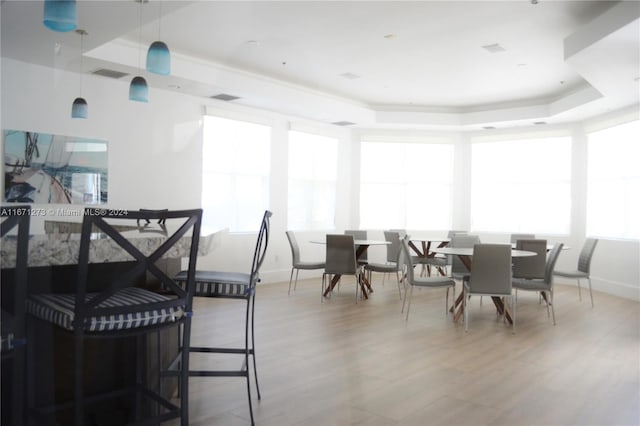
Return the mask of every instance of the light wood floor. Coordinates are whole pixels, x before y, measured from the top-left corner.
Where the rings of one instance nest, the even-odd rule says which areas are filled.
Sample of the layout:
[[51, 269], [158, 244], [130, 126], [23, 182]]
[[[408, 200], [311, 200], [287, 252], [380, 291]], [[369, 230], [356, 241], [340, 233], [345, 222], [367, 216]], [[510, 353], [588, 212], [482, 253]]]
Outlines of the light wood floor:
[[[473, 299], [468, 333], [444, 313], [444, 290], [415, 290], [408, 323], [401, 314], [401, 303], [394, 280], [381, 286], [381, 275], [374, 276], [374, 292], [369, 300], [355, 303], [353, 279], [345, 278], [339, 293], [321, 304], [319, 279], [299, 281], [296, 292], [287, 297], [288, 283], [260, 285], [256, 297], [258, 371], [263, 400], [258, 401], [252, 384], [256, 424], [260, 426], [403, 425], [640, 425], [640, 304], [601, 293], [594, 293], [595, 308], [591, 308], [587, 295], [580, 303], [576, 287], [556, 285], [556, 327], [535, 294], [519, 292], [516, 334], [496, 316], [492, 303], [485, 298], [481, 307], [478, 298]], [[190, 382], [190, 424], [195, 425], [249, 425], [249, 417], [244, 378], [192, 378]], [[197, 299], [192, 343], [238, 344], [242, 339], [238, 327], [243, 309], [225, 300]], [[192, 355], [192, 369], [212, 363], [212, 359]], [[217, 367], [227, 359], [213, 359]], [[232, 367], [241, 365], [235, 357]]]

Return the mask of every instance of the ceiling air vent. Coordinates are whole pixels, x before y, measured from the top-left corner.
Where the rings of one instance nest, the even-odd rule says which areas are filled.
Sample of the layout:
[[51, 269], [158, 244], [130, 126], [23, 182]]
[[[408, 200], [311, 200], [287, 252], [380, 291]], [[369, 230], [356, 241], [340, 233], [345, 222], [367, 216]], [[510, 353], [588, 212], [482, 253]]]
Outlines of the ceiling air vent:
[[544, 121], [538, 121], [536, 122], [532, 123], [535, 125], [545, 125], [548, 123]]
[[128, 75], [128, 73], [126, 73], [114, 70], [103, 68], [99, 68], [90, 72], [91, 74], [110, 78], [117, 79], [121, 78]]
[[503, 52], [507, 50], [501, 46], [497, 43], [493, 44], [481, 46], [490, 53], [494, 53]]
[[353, 125], [357, 124], [349, 121], [338, 121], [336, 122], [331, 123], [338, 126], [345, 126]]
[[209, 97], [212, 99], [214, 99], [224, 101], [231, 101], [236, 100], [241, 98], [239, 97], [227, 94], [222, 93], [215, 95]]
[[482, 128], [486, 130], [491, 130], [496, 128], [493, 126], [483, 126]]

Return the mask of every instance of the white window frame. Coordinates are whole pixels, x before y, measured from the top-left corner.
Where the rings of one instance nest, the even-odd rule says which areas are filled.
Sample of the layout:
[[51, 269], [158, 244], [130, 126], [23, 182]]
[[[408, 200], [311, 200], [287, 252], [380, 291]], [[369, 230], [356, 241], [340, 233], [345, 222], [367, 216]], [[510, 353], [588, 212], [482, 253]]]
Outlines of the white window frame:
[[595, 237], [640, 240], [640, 169], [638, 162], [640, 158], [640, 120], [634, 120], [596, 131], [587, 133], [587, 199], [586, 234]]
[[202, 191], [203, 223], [214, 228], [228, 228], [230, 232], [258, 232], [261, 217], [269, 205], [270, 191], [271, 127], [265, 124], [205, 114], [203, 122], [202, 173]]
[[451, 229], [453, 217], [453, 206], [454, 166], [455, 144], [448, 142], [412, 141], [388, 139], [384, 140], [363, 138], [361, 143], [360, 166], [360, 228], [365, 229], [415, 229], [446, 230]]
[[538, 135], [534, 137], [506, 136], [499, 140], [472, 141], [471, 152], [470, 228], [474, 232], [518, 233], [520, 232], [553, 235], [567, 235], [571, 232], [572, 160], [572, 138], [568, 136]]

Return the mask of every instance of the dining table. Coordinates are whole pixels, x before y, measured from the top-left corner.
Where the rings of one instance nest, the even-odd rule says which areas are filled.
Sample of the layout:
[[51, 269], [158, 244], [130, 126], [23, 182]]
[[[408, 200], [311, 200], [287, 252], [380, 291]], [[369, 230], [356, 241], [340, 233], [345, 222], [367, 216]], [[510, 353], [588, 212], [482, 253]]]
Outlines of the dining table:
[[[356, 251], [356, 261], [361, 260], [370, 246], [388, 245], [392, 243], [384, 240], [366, 239], [354, 239], [354, 244]], [[363, 298], [368, 300], [369, 294], [373, 292], [373, 289], [365, 274], [359, 274], [359, 285], [361, 287]], [[323, 294], [324, 297], [328, 297], [340, 280], [341, 276], [340, 274], [334, 274], [330, 283]], [[324, 240], [312, 240], [309, 242], [316, 244], [326, 244], [326, 239]]]
[[[467, 270], [471, 272], [472, 266], [473, 248], [451, 247], [434, 248], [432, 252], [447, 255], [454, 255], [458, 257], [467, 269]], [[459, 321], [464, 312], [463, 309], [464, 305], [463, 300], [464, 296], [464, 292], [461, 292], [454, 302], [449, 311], [454, 313], [454, 321]], [[502, 301], [500, 297], [492, 296], [491, 298], [499, 313], [499, 314], [503, 314], [509, 323], [513, 321], [507, 307]], [[537, 254], [531, 251], [512, 249], [511, 254], [512, 257], [523, 257], [536, 256]]]

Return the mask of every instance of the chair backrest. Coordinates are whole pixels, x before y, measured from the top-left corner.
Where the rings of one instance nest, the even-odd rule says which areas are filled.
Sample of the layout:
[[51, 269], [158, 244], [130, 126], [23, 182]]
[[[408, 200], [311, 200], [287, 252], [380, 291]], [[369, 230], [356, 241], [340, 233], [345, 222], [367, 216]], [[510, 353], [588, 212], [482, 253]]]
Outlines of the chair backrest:
[[447, 238], [451, 239], [454, 235], [459, 235], [468, 234], [468, 232], [467, 231], [457, 230], [449, 230], [447, 234]]
[[[480, 239], [478, 235], [464, 234], [454, 234], [451, 239], [449, 246], [455, 248], [473, 248], [473, 246], [480, 243]], [[468, 269], [456, 254], [449, 257], [449, 262], [451, 265], [451, 269], [452, 273], [467, 273]]]
[[[159, 311], [174, 308], [183, 308], [187, 312], [191, 312], [195, 283], [195, 273], [201, 225], [202, 209], [167, 211], [109, 211], [87, 207], [84, 211], [80, 243], [78, 263], [78, 280], [76, 286], [74, 327], [89, 328], [88, 317], [95, 316], [114, 316], [128, 313], [129, 306], [110, 305], [103, 303], [117, 292], [133, 286], [146, 277], [157, 279], [161, 288], [171, 296], [162, 301], [147, 302], [148, 310]], [[101, 233], [99, 237], [102, 241], [109, 239], [114, 252], [114, 258], [126, 258], [131, 264], [112, 277], [97, 277], [89, 271], [92, 242], [95, 238], [95, 230]], [[182, 287], [156, 264], [160, 259], [175, 256], [176, 251], [183, 253], [188, 259], [186, 286]], [[142, 232], [157, 231], [158, 238], [151, 244], [137, 244], [136, 237]], [[138, 231], [125, 230], [117, 225], [125, 223], [144, 223]], [[93, 288], [95, 278], [100, 278], [102, 285], [100, 289]], [[89, 292], [96, 292], [91, 298], [86, 297]]]
[[578, 270], [585, 273], [589, 274], [592, 257], [595, 249], [599, 239], [587, 238], [584, 243], [579, 256], [578, 263]]
[[397, 232], [399, 233], [400, 238], [404, 238], [407, 234], [407, 233], [406, 229], [391, 229], [388, 231]]
[[[347, 235], [352, 235], [354, 238], [354, 240], [366, 240], [367, 238], [367, 231], [365, 230], [346, 230], [343, 232]], [[358, 260], [362, 261], [366, 261], [368, 258], [368, 253], [364, 252], [359, 258]]]
[[[30, 218], [30, 207], [23, 205], [0, 207], [2, 222], [0, 226], [0, 236], [2, 240], [2, 254], [8, 257], [2, 259], [4, 266], [13, 269], [12, 289], [8, 291], [3, 290], [2, 295], [13, 294], [9, 304], [3, 303], [2, 308], [13, 315], [17, 319], [13, 323], [12, 336], [2, 336], [10, 340], [7, 345], [3, 342], [2, 347], [12, 347], [21, 343], [25, 335], [24, 323], [25, 305], [27, 282], [28, 253]], [[13, 229], [17, 230], [14, 235]], [[3, 286], [7, 284], [2, 282]]]
[[535, 252], [537, 256], [515, 257], [513, 260], [513, 278], [536, 279], [544, 279], [545, 275], [545, 269], [547, 249], [547, 240], [541, 239], [518, 239], [516, 243], [516, 249]]
[[300, 261], [300, 250], [295, 236], [293, 231], [289, 230], [285, 232], [290, 245], [292, 256], [292, 265], [295, 267]]
[[521, 234], [511, 234], [510, 238], [510, 242], [513, 243], [517, 243], [518, 240], [532, 240], [537, 238], [534, 234], [525, 234], [519, 233]]
[[353, 235], [326, 234], [326, 250], [325, 273], [334, 274], [356, 274], [357, 269], [356, 258], [356, 254]]
[[270, 226], [270, 219], [272, 215], [272, 211], [265, 210], [262, 220], [256, 243], [252, 264], [251, 273], [252, 279], [250, 285], [250, 291], [255, 288], [255, 285], [260, 281], [259, 272], [265, 258], [269, 240]]
[[414, 266], [411, 253], [411, 249], [409, 245], [410, 237], [409, 235], [405, 235], [401, 241], [401, 256], [400, 256], [406, 278], [410, 284], [413, 284], [415, 278], [414, 271]]
[[562, 250], [564, 243], [559, 243], [554, 245], [548, 255], [545, 267], [544, 281], [550, 286], [553, 284], [553, 273], [558, 257]]
[[510, 295], [512, 291], [511, 260], [511, 252], [512, 248], [510, 244], [475, 244], [473, 250], [472, 267], [470, 272], [469, 287], [471, 293], [476, 293], [492, 295]]
[[384, 231], [385, 241], [392, 243], [386, 246], [387, 258], [387, 262], [394, 263], [398, 263], [401, 250], [401, 243], [400, 236], [399, 232], [395, 231]]

